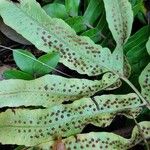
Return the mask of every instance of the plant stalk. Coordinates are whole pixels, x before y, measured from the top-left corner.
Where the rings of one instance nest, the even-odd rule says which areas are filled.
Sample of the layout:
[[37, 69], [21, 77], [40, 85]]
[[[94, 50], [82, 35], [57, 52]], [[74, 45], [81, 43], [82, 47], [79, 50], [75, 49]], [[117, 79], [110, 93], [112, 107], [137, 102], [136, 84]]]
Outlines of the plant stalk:
[[120, 78], [124, 81], [132, 88], [142, 101], [142, 102], [146, 104], [146, 105], [150, 110], [150, 103], [146, 100], [145, 100], [141, 94], [136, 88], [127, 78], [123, 77]]

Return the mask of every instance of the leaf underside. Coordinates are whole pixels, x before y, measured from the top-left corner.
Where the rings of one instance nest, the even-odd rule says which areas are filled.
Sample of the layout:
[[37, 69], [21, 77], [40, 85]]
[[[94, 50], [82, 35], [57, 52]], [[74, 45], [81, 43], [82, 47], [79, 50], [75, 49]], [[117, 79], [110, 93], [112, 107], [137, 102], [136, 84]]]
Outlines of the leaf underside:
[[[141, 88], [141, 93], [146, 101], [150, 103], [150, 63], [148, 63], [148, 64], [144, 69], [139, 77], [139, 81]], [[150, 36], [149, 39], [146, 45], [147, 50], [150, 55]]]
[[[66, 149], [69, 150], [86, 150], [96, 150], [100, 149], [105, 150], [126, 150], [131, 148], [135, 145], [143, 140], [140, 132], [137, 126], [135, 126], [132, 132], [131, 138], [129, 139], [124, 138], [118, 135], [113, 133], [103, 132], [96, 133], [92, 132], [87, 134], [80, 134], [75, 136], [72, 136], [63, 140], [62, 139], [62, 143], [59, 143], [59, 146], [63, 145], [61, 144], [65, 145]], [[144, 137], [146, 139], [150, 138], [150, 122], [146, 121], [144, 121], [139, 123], [141, 129], [142, 129]], [[33, 148], [29, 148], [28, 150], [52, 150], [53, 146], [54, 146], [55, 142], [49, 142], [40, 145]]]
[[132, 93], [127, 95], [108, 95], [98, 96], [94, 97], [94, 101], [89, 98], [84, 98], [76, 101], [71, 104], [61, 104], [50, 108], [44, 109], [36, 109], [32, 110], [24, 109], [12, 109], [14, 110], [8, 109], [7, 111], [0, 113], [0, 134], [1, 132], [0, 141], [3, 144], [13, 144], [29, 146], [33, 146], [41, 143], [46, 142], [53, 140], [57, 137], [67, 137], [81, 132], [86, 125], [90, 123], [100, 127], [105, 127], [109, 125], [117, 114], [123, 114], [132, 119], [132, 114], [135, 118], [140, 112], [141, 108], [139, 107], [141, 104], [140, 100], [136, 94]]
[[143, 95], [144, 99], [146, 99], [150, 104], [150, 63], [149, 63], [142, 72], [139, 78], [139, 82], [141, 87], [141, 94]]
[[[117, 46], [113, 54], [108, 48], [103, 48], [99, 45], [95, 44], [90, 38], [83, 36], [78, 36], [73, 29], [62, 20], [48, 16], [38, 3], [34, 0], [20, 0], [20, 3], [15, 3], [9, 0], [0, 0], [0, 14], [6, 24], [15, 30], [33, 44], [40, 50], [47, 52], [59, 52], [60, 56], [60, 62], [71, 69], [76, 71], [81, 74], [86, 74], [90, 76], [101, 75], [99, 74], [105, 73], [101, 80], [74, 79], [74, 78], [69, 79], [54, 75], [47, 75], [38, 79], [29, 81], [17, 80], [0, 81], [0, 108], [5, 107], [34, 106], [43, 106], [48, 108], [42, 109], [8, 109], [4, 112], [0, 113], [0, 143], [5, 144], [13, 144], [29, 146], [35, 146], [38, 144], [42, 144], [33, 148], [44, 150], [53, 149], [54, 142], [58, 137], [67, 138], [62, 140], [62, 143], [66, 146], [67, 150], [79, 149], [111, 149], [128, 149], [142, 140], [141, 135], [137, 127], [134, 128], [131, 139], [126, 139], [112, 133], [105, 133], [107, 132], [82, 134], [78, 135], [86, 125], [91, 124], [101, 127], [105, 127], [109, 125], [116, 116], [121, 114], [126, 116], [129, 118], [137, 117], [141, 111], [142, 103], [137, 95], [133, 93], [125, 95], [108, 95], [96, 96], [90, 99], [89, 97], [102, 90], [111, 90], [120, 85], [120, 80], [118, 80], [118, 76], [107, 72], [109, 71], [124, 75], [123, 46], [127, 41], [131, 33], [133, 18], [133, 13], [131, 7], [131, 5], [128, 0], [116, 0], [112, 1], [108, 0], [104, 0], [104, 2], [106, 13], [106, 17], [109, 27], [116, 42]], [[142, 73], [139, 79], [142, 91], [142, 94], [145, 99], [150, 99], [150, 73], [150, 65], [149, 63]], [[143, 131], [145, 138], [149, 138], [150, 130], [150, 122], [142, 122], [140, 125]], [[77, 1], [77, 6], [73, 13], [69, 11], [69, 4], [67, 10], [74, 16], [76, 16], [78, 12], [79, 1]], [[67, 101], [75, 101], [70, 104], [61, 104]], [[147, 47], [149, 54], [149, 41]], [[71, 4], [72, 1], [65, 1]], [[75, 137], [71, 135], [76, 135]]]
[[124, 64], [123, 49], [123, 45], [128, 39], [131, 33], [132, 26], [133, 20], [133, 13], [132, 11], [130, 2], [127, 0], [113, 0], [115, 1], [108, 0], [104, 0], [104, 4], [106, 13], [106, 19], [108, 23], [109, 29], [110, 29], [113, 36], [117, 44], [117, 45], [112, 55], [112, 58], [114, 64], [116, 64], [112, 66], [112, 69], [118, 72], [119, 72], [122, 76], [124, 72], [123, 69]]
[[[0, 4], [0, 13], [5, 23], [15, 30], [27, 39], [32, 43], [40, 50], [47, 52], [56, 51], [54, 52], [59, 52], [60, 56], [60, 61], [65, 65], [71, 69], [75, 70], [81, 74], [86, 74], [92, 76], [98, 75], [108, 71], [119, 71], [124, 65], [118, 63], [116, 68], [114, 62], [118, 57], [111, 56], [111, 51], [107, 48], [103, 48], [99, 45], [95, 44], [90, 38], [83, 36], [77, 36], [74, 30], [63, 21], [63, 20], [55, 18], [50, 18], [35, 0], [23, 0], [18, 4], [5, 0], [1, 0]], [[132, 25], [132, 21], [130, 17], [128, 21], [125, 15], [122, 20], [118, 20], [122, 23], [121, 27], [123, 33], [127, 33], [128, 34], [123, 36], [126, 40], [130, 34], [131, 27]], [[131, 13], [132, 18], [132, 13], [129, 7], [127, 12]], [[129, 4], [126, 0], [124, 3], [128, 6]], [[127, 23], [123, 23], [124, 17]], [[126, 12], [126, 8], [122, 10]], [[120, 33], [118, 37], [120, 40]], [[15, 23], [14, 20], [18, 20]], [[121, 41], [119, 45], [122, 45]], [[39, 14], [37, 17], [37, 13]], [[112, 30], [114, 33], [116, 32]], [[120, 15], [119, 18], [120, 19]]]
[[103, 48], [99, 45], [96, 45], [90, 38], [82, 36], [77, 36], [74, 30], [63, 21], [63, 20], [55, 18], [50, 18], [35, 0], [23, 0], [18, 4], [5, 0], [0, 0], [0, 13], [5, 23], [15, 30], [27, 39], [32, 43], [40, 50], [47, 52], [51, 52], [53, 48], [55, 52], [59, 52], [60, 56], [60, 61], [65, 65], [71, 69], [75, 70], [81, 74], [86, 74], [90, 76], [98, 75], [107, 71], [111, 68], [110, 64], [111, 62], [110, 57], [111, 53], [109, 49]]
[[116, 82], [118, 78], [111, 73], [105, 73], [101, 80], [93, 80], [95, 81], [85, 79], [67, 78], [55, 75], [46, 75], [40, 78], [33, 80], [27, 81], [18, 79], [12, 80], [14, 79], [8, 80], [0, 81], [0, 108], [5, 107], [9, 107], [28, 106], [39, 106], [50, 107], [54, 105], [59, 104], [65, 101], [71, 101], [84, 97], [88, 97], [93, 95], [97, 92], [103, 90], [108, 87], [109, 87], [114, 83]]
[[104, 0], [104, 2], [106, 13], [106, 17], [109, 27], [114, 38], [118, 46], [119, 45], [123, 45], [128, 39], [131, 33], [132, 26], [133, 20], [133, 14], [130, 2], [127, 0], [112, 0], [114, 1], [108, 0]]

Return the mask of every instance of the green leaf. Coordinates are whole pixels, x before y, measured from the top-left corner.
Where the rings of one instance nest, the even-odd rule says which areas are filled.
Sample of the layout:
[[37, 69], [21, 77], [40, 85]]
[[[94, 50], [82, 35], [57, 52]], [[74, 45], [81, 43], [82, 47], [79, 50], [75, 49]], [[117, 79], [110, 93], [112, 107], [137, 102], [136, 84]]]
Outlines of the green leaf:
[[142, 96], [150, 103], [150, 63], [149, 63], [142, 72], [139, 78], [139, 84], [140, 82]]
[[147, 50], [149, 55], [150, 55], [150, 36], [149, 39], [146, 45]]
[[[138, 128], [138, 126], [135, 126], [132, 132], [131, 138], [130, 139], [124, 138], [116, 134], [107, 132], [93, 132], [85, 134], [79, 134], [75, 136], [72, 136], [61, 141], [61, 144], [65, 145], [66, 149], [69, 150], [75, 150], [73, 149], [81, 150], [85, 149], [86, 150], [96, 150], [100, 149], [107, 150], [123, 150], [132, 148], [134, 146], [142, 141], [143, 139], [140, 132]], [[143, 134], [146, 140], [150, 138], [150, 129], [149, 131], [150, 126], [150, 122], [148, 121], [144, 121], [139, 123], [140, 128], [143, 130]], [[33, 148], [29, 148], [28, 150], [47, 150], [52, 149], [55, 143], [54, 141], [50, 142], [49, 142], [41, 144]]]
[[67, 11], [68, 12], [70, 16], [78, 16], [78, 11], [80, 3], [80, 0], [65, 0], [65, 3]]
[[64, 21], [68, 23], [68, 25], [70, 25], [77, 33], [83, 31], [85, 31], [87, 28], [83, 17], [81, 16], [75, 16], [77, 17], [72, 17], [71, 19], [71, 17]]
[[112, 0], [114, 1], [108, 0], [103, 0], [104, 2], [106, 13], [106, 18], [110, 29], [115, 40], [117, 44], [118, 45], [122, 45], [127, 42], [128, 39], [131, 33], [132, 26], [133, 20], [133, 14], [130, 2], [127, 0]]
[[93, 25], [98, 18], [101, 14], [103, 9], [103, 5], [102, 0], [96, 0], [98, 1], [92, 0], [90, 0], [90, 3], [89, 3], [87, 8], [83, 16], [85, 21], [87, 25]]
[[112, 55], [114, 65], [112, 67], [114, 68], [112, 69], [116, 71], [120, 74], [123, 75], [123, 65], [124, 61], [123, 50], [123, 44], [126, 43], [131, 33], [132, 26], [133, 20], [133, 14], [130, 2], [127, 0], [115, 0], [111, 2], [109, 1], [111, 0], [104, 0], [105, 9], [106, 13], [106, 18], [108, 23], [109, 29], [110, 29], [113, 36], [117, 44], [117, 45]]
[[[103, 12], [96, 27], [85, 31], [85, 32], [82, 33], [83, 36], [87, 36], [89, 37], [96, 43], [100, 41], [101, 45], [103, 43], [101, 42], [105, 39], [107, 39], [107, 47], [108, 45], [108, 41], [107, 37], [108, 36], [110, 32], [108, 28], [108, 25], [107, 25], [105, 13]], [[107, 35], [105, 34], [107, 33]]]
[[134, 11], [134, 16], [136, 16], [139, 12], [143, 11], [144, 5], [143, 0], [129, 0], [132, 5], [133, 13]]
[[99, 42], [101, 40], [100, 35], [101, 32], [96, 28], [92, 28], [92, 29], [87, 30], [81, 34], [84, 36], [87, 36], [92, 39], [95, 43]]
[[[35, 62], [34, 65], [34, 70], [35, 74], [41, 76], [47, 74], [52, 71], [53, 71], [53, 67], [54, 69], [57, 65], [59, 61], [59, 57], [58, 53], [51, 53], [43, 55], [37, 59], [39, 60]], [[48, 65], [50, 67], [45, 66]], [[44, 64], [45, 64], [47, 65], [43, 65]]]
[[143, 12], [138, 12], [137, 17], [142, 23], [146, 25], [147, 23], [147, 21], [144, 13], [143, 15]]
[[64, 4], [64, 1], [66, 0], [55, 0], [52, 2], [57, 3]]
[[142, 55], [143, 53], [146, 54], [146, 46], [145, 48], [146, 43], [148, 40], [150, 33], [150, 29], [148, 24], [147, 26], [145, 26], [143, 27], [130, 37], [128, 41], [124, 46], [124, 51], [128, 58], [128, 59], [132, 65], [133, 60], [132, 62], [133, 59], [136, 63], [138, 62], [143, 58], [139, 56], [143, 56], [144, 58], [145, 54], [144, 56]]
[[23, 71], [30, 74], [34, 74], [33, 64], [34, 64], [36, 58], [35, 57], [32, 53], [24, 50], [18, 49], [13, 51], [13, 56], [16, 63], [19, 68]]
[[22, 71], [16, 70], [6, 70], [3, 74], [4, 78], [7, 79], [18, 79], [31, 80], [33, 79], [33, 76], [29, 74]]
[[117, 114], [125, 114], [127, 117], [132, 118], [132, 114], [136, 117], [140, 111], [139, 107], [141, 104], [140, 100], [136, 94], [132, 93], [127, 95], [106, 95], [94, 97], [94, 101], [89, 98], [84, 98], [76, 101], [71, 104], [65, 104], [59, 105], [46, 109], [36, 109], [32, 110], [22, 109], [15, 109], [12, 111], [11, 109], [4, 112], [0, 113], [0, 142], [3, 144], [15, 144], [19, 145], [32, 146], [45, 142], [51, 141], [59, 137], [67, 137], [81, 132], [86, 125], [90, 123], [98, 126], [105, 127], [109, 125]]
[[[35, 0], [23, 0], [18, 4], [4, 0], [0, 0], [0, 14], [3, 18], [4, 22], [21, 34], [37, 47], [40, 50], [47, 52], [52, 52], [52, 48], [55, 51], [60, 53], [60, 61], [69, 68], [77, 71], [81, 74], [86, 74], [90, 76], [98, 75], [112, 69], [111, 68], [112, 64], [110, 64], [111, 60], [110, 56], [111, 54], [110, 50], [106, 48], [102, 48], [100, 45], [96, 45], [90, 38], [77, 36], [74, 30], [71, 29], [65, 22], [60, 19], [53, 18], [53, 19], [48, 16], [40, 6]], [[14, 20], [18, 20], [15, 23]]]
[[65, 19], [69, 17], [67, 13], [66, 8], [63, 4], [55, 3], [51, 3], [53, 4], [49, 4], [45, 5], [42, 7], [49, 16], [53, 18], [58, 18]]
[[80, 79], [72, 78], [70, 79], [59, 76], [53, 75], [46, 75], [40, 78], [33, 80], [29, 81], [19, 80], [19, 79], [14, 80], [0, 81], [0, 108], [10, 106], [8, 107], [29, 106], [40, 106], [49, 107], [58, 104], [62, 103], [62, 102], [71, 100], [71, 101], [84, 97], [88, 97], [93, 95], [97, 92], [103, 90], [111, 85], [116, 82], [118, 78], [112, 74], [108, 73], [103, 76], [102, 80], [93, 80], [95, 81], [84, 79]]
[[128, 60], [130, 64], [132, 69], [132, 73], [130, 79], [130, 80], [138, 89], [139, 85], [138, 80], [139, 76], [144, 68], [146, 67], [149, 62], [149, 58], [150, 59], [146, 49], [146, 43], [148, 40], [150, 34], [150, 30], [149, 25], [143, 27], [130, 37], [128, 41], [124, 46], [124, 52], [127, 57]]

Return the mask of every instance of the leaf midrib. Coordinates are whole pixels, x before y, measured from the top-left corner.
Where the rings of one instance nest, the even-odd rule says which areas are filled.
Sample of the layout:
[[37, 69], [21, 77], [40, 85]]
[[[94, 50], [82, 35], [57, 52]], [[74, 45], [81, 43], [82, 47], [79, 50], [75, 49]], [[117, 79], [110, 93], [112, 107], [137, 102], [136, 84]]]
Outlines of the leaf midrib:
[[[27, 15], [32, 21], [33, 19], [35, 23], [36, 22], [40, 27], [44, 28], [44, 30], [48, 31], [46, 32], [54, 33], [52, 31], [48, 30], [46, 26], [42, 26], [44, 25], [40, 23], [31, 16], [20, 7], [16, 6], [18, 5], [12, 4], [14, 5], [20, 10], [22, 11], [24, 15]], [[68, 42], [66, 42], [61, 38], [60, 38], [55, 34], [51, 34], [57, 38], [55, 39], [60, 39], [58, 40], [62, 42], [63, 40], [64, 45], [68, 45], [67, 46], [71, 44], [68, 44]], [[98, 61], [94, 61], [96, 59], [91, 59], [88, 57], [83, 57], [86, 58], [88, 60], [93, 61], [93, 63], [96, 63], [96, 65]], [[81, 57], [84, 56], [86, 56], [82, 53], [83, 52], [78, 50], [80, 49], [77, 49], [78, 55], [79, 53]], [[112, 72], [114, 71], [112, 70], [108, 67], [107, 67], [104, 65], [101, 66], [105, 68], [109, 71], [113, 71]], [[74, 52], [75, 52], [77, 51], [70, 48], [71, 47], [72, 47], [72, 45], [70, 46], [69, 47], [70, 50]], [[98, 44], [96, 44], [91, 40], [96, 46]], [[54, 19], [52, 18], [51, 18], [48, 16], [50, 19]], [[74, 48], [75, 49], [76, 49], [75, 45], [74, 47], [73, 45]], [[45, 15], [47, 15], [46, 12]], [[102, 46], [101, 49], [103, 49]], [[101, 64], [103, 63], [101, 62], [100, 62]], [[100, 49], [99, 51], [101, 52]], [[110, 58], [112, 57], [107, 57]], [[99, 44], [98, 46], [100, 46]]]
[[[114, 113], [113, 115], [114, 117], [118, 114], [116, 113], [121, 113], [118, 111], [122, 111], [122, 110], [124, 111], [126, 109], [132, 109], [139, 108], [143, 105], [141, 104], [132, 104], [132, 106], [129, 105], [129, 106], [121, 108], [115, 109], [114, 108], [110, 109], [100, 110], [101, 111], [97, 110], [95, 110], [97, 111], [93, 113], [93, 111], [89, 113], [91, 114], [85, 115], [87, 114], [83, 115], [82, 115], [81, 120], [84, 116], [86, 119], [88, 115], [90, 119], [91, 115], [92, 117], [104, 114], [106, 114], [110, 113], [109, 115], [111, 115], [111, 113]], [[53, 124], [51, 123], [47, 126], [43, 125], [39, 126], [23, 126], [25, 125], [20, 126], [22, 125], [18, 126], [7, 125], [3, 124], [5, 125], [0, 125], [0, 128], [3, 128], [3, 126], [6, 127], [11, 127], [18, 128], [16, 127], [25, 128], [31, 127], [29, 128], [33, 127], [34, 128], [41, 128], [45, 127], [46, 128], [50, 128], [50, 126], [52, 126], [56, 124], [56, 120]], [[81, 116], [80, 114], [76, 115], [73, 115], [75, 116], [70, 118], [69, 116], [67, 119], [65, 119], [61, 120], [61, 124], [62, 122], [62, 121], [66, 122], [64, 123], [69, 122], [73, 119], [71, 118], [75, 119], [80, 117], [78, 116]], [[95, 105], [95, 107], [96, 109], [96, 105], [94, 104], [93, 104], [93, 109]], [[106, 110], [108, 111], [106, 113]], [[65, 121], [68, 120], [70, 121]], [[49, 120], [48, 118], [47, 120]], [[91, 121], [90, 122], [91, 124]]]

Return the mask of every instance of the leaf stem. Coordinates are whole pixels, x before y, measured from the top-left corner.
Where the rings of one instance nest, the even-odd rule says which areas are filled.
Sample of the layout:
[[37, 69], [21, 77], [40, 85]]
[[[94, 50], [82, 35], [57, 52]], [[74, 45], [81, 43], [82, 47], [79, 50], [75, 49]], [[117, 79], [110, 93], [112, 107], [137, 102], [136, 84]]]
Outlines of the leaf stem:
[[142, 101], [142, 102], [147, 104], [146, 105], [150, 110], [150, 103], [146, 100], [145, 100], [141, 94], [136, 88], [127, 78], [123, 77], [120, 78], [124, 81], [132, 88]]

